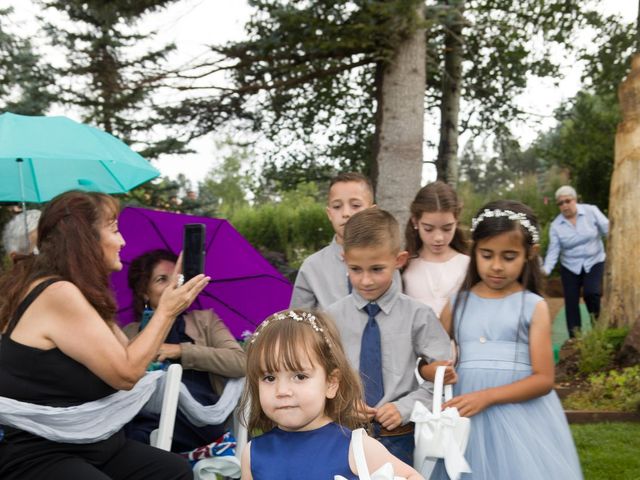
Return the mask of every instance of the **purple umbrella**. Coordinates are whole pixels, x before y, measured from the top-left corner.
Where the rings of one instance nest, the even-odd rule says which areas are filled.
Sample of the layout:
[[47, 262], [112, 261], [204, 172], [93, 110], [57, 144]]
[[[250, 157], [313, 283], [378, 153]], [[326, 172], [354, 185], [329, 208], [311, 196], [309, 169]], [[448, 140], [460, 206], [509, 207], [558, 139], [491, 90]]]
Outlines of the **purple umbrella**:
[[127, 244], [120, 254], [124, 265], [123, 271], [113, 273], [111, 279], [119, 307], [118, 320], [121, 325], [135, 321], [132, 294], [127, 284], [127, 273], [131, 261], [141, 254], [150, 250], [162, 248], [178, 254], [182, 248], [183, 236], [183, 225], [190, 223], [202, 223], [206, 225], [206, 252], [205, 273], [212, 278], [209, 284], [192, 305], [193, 309], [213, 309], [238, 339], [244, 331], [253, 332], [259, 323], [273, 313], [288, 307], [292, 289], [291, 283], [272, 266], [225, 220], [131, 207], [126, 207], [119, 216], [119, 227]]

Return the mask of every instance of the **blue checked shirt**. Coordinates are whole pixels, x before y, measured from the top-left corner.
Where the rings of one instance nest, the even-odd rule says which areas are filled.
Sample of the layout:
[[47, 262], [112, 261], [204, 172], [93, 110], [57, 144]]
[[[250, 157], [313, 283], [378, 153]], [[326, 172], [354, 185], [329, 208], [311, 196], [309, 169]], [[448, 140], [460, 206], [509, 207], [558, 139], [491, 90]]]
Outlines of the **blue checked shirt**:
[[554, 219], [550, 228], [550, 240], [544, 262], [543, 268], [547, 275], [551, 273], [559, 257], [562, 265], [578, 276], [584, 267], [585, 272], [589, 272], [594, 265], [605, 260], [605, 251], [602, 238], [608, 234], [609, 222], [606, 216], [595, 205], [577, 204], [577, 218], [575, 226], [561, 214]]

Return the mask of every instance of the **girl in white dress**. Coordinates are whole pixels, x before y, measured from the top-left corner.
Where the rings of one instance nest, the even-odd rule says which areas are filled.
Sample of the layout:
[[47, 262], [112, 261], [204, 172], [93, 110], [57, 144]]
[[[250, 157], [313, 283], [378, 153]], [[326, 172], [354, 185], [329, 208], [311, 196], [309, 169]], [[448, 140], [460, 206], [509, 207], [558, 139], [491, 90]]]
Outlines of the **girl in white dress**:
[[462, 208], [454, 189], [444, 182], [438, 181], [429, 184], [420, 189], [410, 207], [411, 217], [407, 225], [405, 234], [407, 250], [410, 256], [409, 262], [402, 275], [404, 288], [406, 294], [430, 306], [438, 318], [451, 295], [457, 292], [465, 276], [469, 262], [465, 238], [459, 226], [459, 215]]

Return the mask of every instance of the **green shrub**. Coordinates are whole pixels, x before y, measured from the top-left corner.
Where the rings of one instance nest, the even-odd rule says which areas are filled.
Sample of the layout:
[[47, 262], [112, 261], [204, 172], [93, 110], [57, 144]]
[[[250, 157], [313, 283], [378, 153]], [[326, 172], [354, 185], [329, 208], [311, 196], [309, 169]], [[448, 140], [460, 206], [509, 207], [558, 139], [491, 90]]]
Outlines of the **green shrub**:
[[587, 388], [573, 393], [566, 397], [562, 403], [567, 409], [619, 411], [626, 412], [640, 411], [640, 364], [632, 367], [625, 368], [620, 371], [614, 370], [589, 376]]
[[260, 205], [244, 207], [235, 211], [230, 220], [234, 227], [256, 248], [283, 253], [291, 267], [298, 268], [306, 257], [329, 243], [334, 233], [325, 211], [325, 206], [317, 201], [309, 194], [297, 192], [292, 192], [279, 201], [264, 203]]
[[614, 350], [614, 346], [608, 337], [606, 328], [598, 326], [586, 332], [578, 332], [577, 337], [578, 361], [578, 371], [583, 374], [588, 374], [596, 372], [605, 368], [610, 364]]
[[[629, 331], [629, 327], [622, 327], [620, 328], [609, 328], [605, 330], [605, 334], [608, 342], [612, 345], [614, 352], [619, 351], [623, 344]], [[601, 316], [599, 320], [602, 320], [602, 316]]]

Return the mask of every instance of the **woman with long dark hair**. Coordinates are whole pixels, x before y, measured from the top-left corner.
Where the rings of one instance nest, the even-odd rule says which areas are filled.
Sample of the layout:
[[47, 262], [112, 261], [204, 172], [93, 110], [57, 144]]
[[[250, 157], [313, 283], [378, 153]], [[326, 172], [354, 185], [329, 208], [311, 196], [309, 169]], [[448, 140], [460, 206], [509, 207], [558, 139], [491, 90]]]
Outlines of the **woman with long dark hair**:
[[[0, 351], [0, 396], [38, 407], [75, 407], [109, 398], [119, 390], [130, 390], [144, 375], [148, 364], [153, 360], [177, 315], [190, 305], [209, 279], [201, 274], [183, 285], [177, 268], [171, 275], [171, 287], [166, 289], [146, 329], [130, 343], [114, 321], [116, 305], [109, 287], [109, 273], [122, 269], [119, 253], [125, 242], [117, 228], [118, 202], [106, 194], [71, 191], [58, 196], [47, 205], [39, 222], [37, 244], [39, 254], [20, 257], [11, 271], [0, 277], [0, 332], [2, 336]], [[40, 436], [20, 427], [4, 425], [5, 437], [0, 443], [0, 479], [64, 478], [101, 479], [140, 479], [145, 478], [184, 479], [192, 477], [189, 465], [177, 456], [125, 438], [121, 430], [99, 441], [67, 443], [48, 439], [46, 431]], [[97, 421], [92, 418], [85, 426], [90, 430]]]

